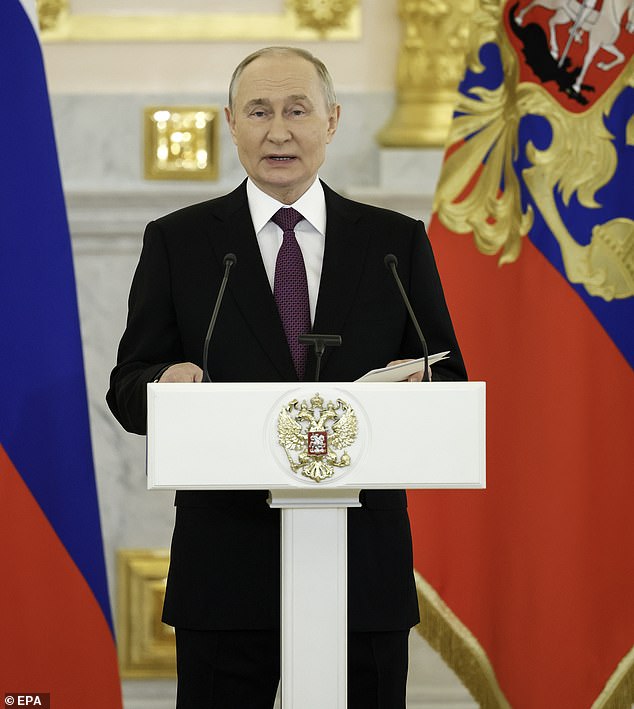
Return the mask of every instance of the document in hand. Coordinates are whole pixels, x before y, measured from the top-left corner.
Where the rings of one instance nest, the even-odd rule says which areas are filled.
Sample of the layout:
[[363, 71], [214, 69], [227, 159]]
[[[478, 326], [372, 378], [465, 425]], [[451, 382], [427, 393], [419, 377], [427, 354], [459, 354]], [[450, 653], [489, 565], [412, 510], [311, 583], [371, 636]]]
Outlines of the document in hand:
[[[363, 382], [394, 382], [406, 380], [411, 375], [418, 371], [422, 371], [424, 367], [424, 358], [420, 358], [402, 363], [378, 369], [371, 370], [356, 381]], [[429, 366], [448, 357], [450, 351], [429, 355], [428, 360]]]

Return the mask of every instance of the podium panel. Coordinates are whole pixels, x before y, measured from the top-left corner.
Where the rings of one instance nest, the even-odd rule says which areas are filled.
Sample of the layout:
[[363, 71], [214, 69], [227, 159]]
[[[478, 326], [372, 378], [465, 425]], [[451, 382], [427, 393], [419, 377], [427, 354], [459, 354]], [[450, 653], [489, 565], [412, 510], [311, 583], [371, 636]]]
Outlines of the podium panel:
[[148, 384], [148, 448], [147, 453], [148, 487], [154, 489], [281, 489], [289, 487], [315, 489], [315, 482], [292, 470], [286, 452], [279, 442], [278, 427], [280, 414], [292, 401], [309, 409], [316, 394], [323, 398], [323, 408], [330, 402], [343, 401], [353, 410], [357, 421], [356, 441], [346, 449], [350, 462], [344, 467], [337, 467], [332, 477], [320, 481], [317, 486], [358, 489], [387, 488], [485, 488], [485, 384], [481, 382], [402, 383], [395, 383], [216, 384]]

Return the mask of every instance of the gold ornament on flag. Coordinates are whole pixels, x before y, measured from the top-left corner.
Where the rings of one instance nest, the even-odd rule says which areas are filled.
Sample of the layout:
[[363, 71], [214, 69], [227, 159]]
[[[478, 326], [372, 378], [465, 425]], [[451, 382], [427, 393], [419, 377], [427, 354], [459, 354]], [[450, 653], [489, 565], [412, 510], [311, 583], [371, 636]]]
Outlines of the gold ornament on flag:
[[341, 399], [326, 402], [317, 392], [308, 402], [294, 399], [281, 409], [278, 419], [278, 441], [285, 450], [292, 472], [318, 483], [333, 477], [336, 468], [343, 468], [350, 465], [351, 460], [347, 450], [356, 440], [358, 429], [357, 416], [350, 404]]

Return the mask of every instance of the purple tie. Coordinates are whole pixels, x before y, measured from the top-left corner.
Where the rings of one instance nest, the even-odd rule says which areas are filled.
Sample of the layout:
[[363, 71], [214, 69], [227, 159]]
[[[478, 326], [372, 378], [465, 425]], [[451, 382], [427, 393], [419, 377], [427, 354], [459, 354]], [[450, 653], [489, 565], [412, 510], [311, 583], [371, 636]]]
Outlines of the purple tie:
[[311, 332], [310, 311], [307, 280], [303, 256], [294, 231], [296, 224], [303, 219], [302, 215], [293, 208], [282, 208], [270, 219], [283, 230], [283, 241], [277, 256], [274, 283], [274, 296], [299, 380], [303, 380], [308, 346], [299, 343], [297, 336]]

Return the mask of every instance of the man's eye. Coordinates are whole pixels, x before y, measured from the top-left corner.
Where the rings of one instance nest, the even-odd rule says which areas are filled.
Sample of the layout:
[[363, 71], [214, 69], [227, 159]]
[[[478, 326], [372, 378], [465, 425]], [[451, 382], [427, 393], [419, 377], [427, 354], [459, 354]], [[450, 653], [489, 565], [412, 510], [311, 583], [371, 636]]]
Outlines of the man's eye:
[[257, 110], [252, 111], [250, 115], [254, 117], [259, 118], [263, 117], [267, 114], [266, 113], [265, 111], [261, 109], [257, 109]]
[[291, 115], [296, 116], [300, 116], [305, 115], [306, 111], [300, 108], [296, 108], [291, 110]]

